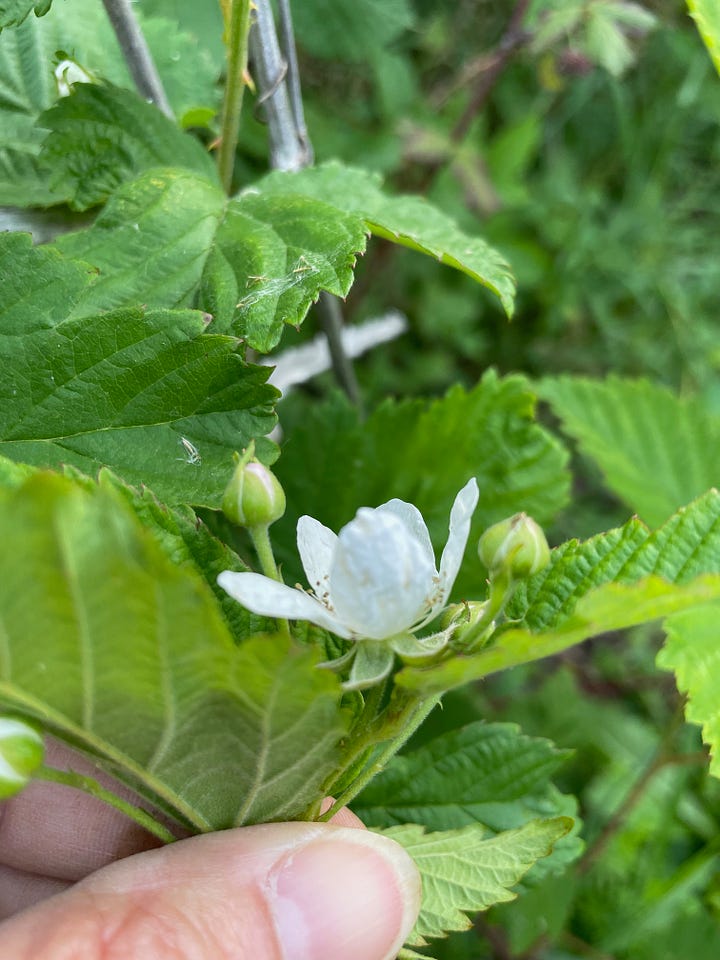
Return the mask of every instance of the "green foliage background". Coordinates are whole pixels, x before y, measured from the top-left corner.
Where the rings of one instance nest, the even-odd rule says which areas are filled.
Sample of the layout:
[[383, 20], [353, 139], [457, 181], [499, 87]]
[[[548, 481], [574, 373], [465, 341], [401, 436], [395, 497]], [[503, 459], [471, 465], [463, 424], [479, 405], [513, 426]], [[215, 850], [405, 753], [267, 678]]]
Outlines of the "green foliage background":
[[[267, 132], [250, 107], [244, 113], [234, 186], [254, 191], [224, 198], [207, 151], [217, 133], [222, 55], [220, 9], [188, 0], [144, 0], [136, 5], [178, 119], [177, 126], [137, 100], [98, 1], [0, 0], [0, 201], [76, 228], [41, 248], [14, 234], [0, 237], [3, 390], [0, 414], [0, 523], [6, 548], [0, 582], [13, 584], [0, 609], [7, 625], [0, 696], [82, 747], [166, 813], [195, 829], [303, 815], [323, 792], [354, 709], [308, 645], [285, 659], [282, 640], [215, 589], [216, 571], [253, 562], [249, 544], [215, 515], [233, 452], [255, 436], [262, 459], [273, 462], [279, 450], [269, 439], [277, 396], [256, 356], [303, 343], [318, 330], [310, 306], [322, 289], [341, 295], [350, 324], [398, 307], [408, 316], [408, 332], [357, 362], [367, 416], [331, 389], [329, 373], [296, 390], [276, 408], [285, 437], [276, 469], [288, 493], [288, 513], [272, 532], [289, 583], [299, 579], [294, 522], [306, 512], [337, 530], [361, 506], [398, 496], [420, 506], [439, 551], [453, 497], [471, 474], [482, 487], [473, 533], [520, 509], [547, 526], [555, 549], [550, 567], [517, 593], [496, 645], [437, 672], [405, 666], [397, 683], [410, 691], [483, 683], [454, 689], [401, 755], [356, 801], [357, 813], [417, 853], [433, 891], [410, 945], [453, 931], [429, 951], [440, 960], [705, 960], [720, 954], [720, 785], [702, 744], [719, 744], [717, 618], [720, 566], [718, 497], [720, 417], [720, 82], [683, 3], [538, 0], [525, 6], [527, 35], [507, 34], [513, 5], [482, 0], [302, 0], [294, 11], [309, 128], [319, 166], [294, 179], [267, 172]], [[114, 714], [119, 660], [102, 659], [108, 611], [126, 616], [115, 590], [93, 593], [81, 649], [74, 646], [73, 596], [112, 551], [116, 559], [105, 578], [134, 584], [146, 699], [159, 705], [120, 740]], [[36, 656], [23, 659], [28, 621], [39, 649], [51, 652], [47, 625], [63, 614], [61, 640], [74, 686], [50, 692]], [[58, 102], [51, 69], [61, 50], [102, 81]], [[202, 739], [198, 768], [213, 767], [236, 786], [219, 801], [201, 778], [189, 792], [183, 736]], [[689, 6], [717, 63], [720, 27], [712, 3], [695, 0]], [[469, 551], [455, 599], [480, 595], [485, 580]], [[180, 640], [177, 670], [164, 687], [161, 658], [168, 630]], [[504, 42], [514, 51], [482, 96], [481, 79]], [[22, 519], [47, 515], [46, 533], [27, 544]], [[65, 469], [66, 477], [33, 476], [10, 462]], [[471, 863], [481, 861], [490, 892], [478, 889]], [[45, 573], [36, 594], [21, 589], [37, 568]], [[469, 930], [465, 912], [494, 904]], [[77, 478], [104, 468], [98, 488]], [[187, 461], [183, 440], [200, 450], [201, 461]], [[181, 702], [188, 728], [168, 720]], [[97, 673], [87, 676], [87, 650], [97, 656]]]

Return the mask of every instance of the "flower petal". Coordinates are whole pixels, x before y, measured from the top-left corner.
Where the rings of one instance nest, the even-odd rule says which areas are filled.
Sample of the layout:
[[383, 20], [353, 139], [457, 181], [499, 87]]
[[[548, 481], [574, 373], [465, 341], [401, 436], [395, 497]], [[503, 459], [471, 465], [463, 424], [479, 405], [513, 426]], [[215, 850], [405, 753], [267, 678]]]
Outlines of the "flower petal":
[[449, 536], [441, 558], [440, 571], [440, 577], [442, 601], [437, 604], [436, 609], [445, 604], [450, 593], [460, 567], [469, 535], [472, 516], [479, 498], [479, 493], [476, 479], [472, 478], [459, 492], [456, 497], [450, 515]]
[[320, 599], [328, 593], [331, 566], [338, 538], [335, 533], [315, 519], [309, 516], [300, 516], [297, 525], [297, 543], [302, 563], [309, 585]]
[[342, 529], [339, 536], [330, 579], [331, 605], [338, 619], [360, 637], [383, 639], [411, 628], [430, 607], [433, 595], [437, 589], [437, 575], [433, 559], [427, 553], [424, 546], [408, 529], [404, 522], [389, 510], [361, 508], [353, 520]]
[[427, 527], [421, 513], [416, 506], [396, 498], [376, 508], [376, 512], [389, 512], [399, 517], [423, 547], [434, 567], [435, 563], [435, 556]]
[[218, 584], [232, 597], [252, 612], [265, 616], [308, 621], [326, 629], [346, 639], [350, 638], [351, 634], [334, 615], [312, 596], [259, 574], [250, 572], [237, 573], [224, 570], [217, 578]]

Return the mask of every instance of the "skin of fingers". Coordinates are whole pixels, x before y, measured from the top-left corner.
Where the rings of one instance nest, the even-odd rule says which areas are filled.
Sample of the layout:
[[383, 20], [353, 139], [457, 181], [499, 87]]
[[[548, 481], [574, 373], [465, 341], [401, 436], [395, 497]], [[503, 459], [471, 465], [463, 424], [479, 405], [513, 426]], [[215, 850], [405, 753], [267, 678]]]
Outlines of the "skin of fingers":
[[315, 822], [262, 825], [195, 837], [112, 864], [66, 891], [0, 925], [4, 960], [119, 960], [132, 957], [154, 960], [321, 960], [389, 960], [394, 957], [414, 922], [419, 904], [420, 889], [418, 872], [407, 854], [391, 840], [365, 831]]
[[[0, 805], [0, 921], [5, 919], [63, 890], [109, 863], [160, 845], [159, 841], [109, 805], [76, 789], [53, 783], [36, 781], [17, 797]], [[48, 740], [46, 760], [48, 765], [89, 775], [129, 800], [133, 800], [133, 793], [98, 770], [83, 756], [58, 742]], [[348, 810], [341, 810], [331, 821], [337, 825], [363, 828], [362, 822]], [[327, 798], [322, 805], [323, 812], [332, 805], [332, 798]]]

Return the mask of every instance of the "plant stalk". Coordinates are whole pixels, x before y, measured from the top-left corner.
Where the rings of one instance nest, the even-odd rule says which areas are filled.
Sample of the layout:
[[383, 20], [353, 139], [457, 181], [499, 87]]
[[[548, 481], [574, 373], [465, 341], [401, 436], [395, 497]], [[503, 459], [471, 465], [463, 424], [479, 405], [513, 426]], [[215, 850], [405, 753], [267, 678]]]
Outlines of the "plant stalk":
[[165, 116], [174, 120], [174, 115], [152, 56], [131, 5], [131, 0], [103, 0], [103, 4], [134, 82], [140, 94], [158, 107]]
[[377, 774], [381, 772], [427, 717], [439, 702], [442, 695], [435, 695], [429, 698], [419, 698], [415, 696], [408, 696], [407, 702], [396, 719], [396, 725], [400, 727], [400, 731], [386, 746], [381, 752], [340, 795], [326, 812], [318, 818], [320, 822], [327, 822], [341, 809], [352, 801]]
[[[248, 530], [262, 569], [265, 576], [282, 583], [283, 582], [275, 561], [269, 536], [269, 524], [249, 527]], [[289, 624], [286, 619], [276, 618], [276, 622], [281, 633], [290, 638]]]
[[221, 137], [218, 155], [218, 169], [222, 185], [227, 194], [231, 193], [235, 154], [239, 136], [240, 120], [248, 59], [248, 40], [250, 29], [250, 0], [231, 0], [230, 17], [228, 31], [227, 60], [227, 72], [221, 122]]
[[104, 788], [93, 778], [70, 771], [61, 770], [51, 767], [43, 766], [34, 774], [34, 778], [57, 783], [79, 789], [107, 803], [127, 816], [143, 828], [165, 843], [172, 843], [177, 839], [166, 827], [144, 810], [135, 806], [119, 797], [111, 791]]
[[[303, 114], [299, 76], [290, 9], [288, 0], [280, 0], [279, 9], [283, 48], [281, 52], [272, 11], [269, 0], [256, 0], [256, 25], [249, 37], [255, 78], [259, 94], [258, 105], [262, 105], [268, 123], [271, 168], [280, 170], [297, 171], [311, 164], [313, 160], [313, 152]], [[338, 299], [329, 293], [321, 292], [317, 308], [319, 319], [328, 342], [333, 372], [337, 382], [354, 405], [360, 406], [360, 391], [352, 362], [345, 350], [342, 339], [342, 313]]]

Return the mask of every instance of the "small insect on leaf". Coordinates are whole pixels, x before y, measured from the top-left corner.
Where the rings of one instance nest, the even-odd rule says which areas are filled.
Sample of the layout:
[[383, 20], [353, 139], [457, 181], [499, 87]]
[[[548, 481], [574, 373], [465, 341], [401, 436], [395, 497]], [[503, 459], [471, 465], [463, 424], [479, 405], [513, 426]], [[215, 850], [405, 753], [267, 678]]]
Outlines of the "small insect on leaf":
[[185, 456], [183, 457], [175, 458], [178, 460], [193, 465], [199, 465], [203, 462], [201, 456], [195, 445], [185, 437], [181, 437], [180, 440], [185, 452]]

